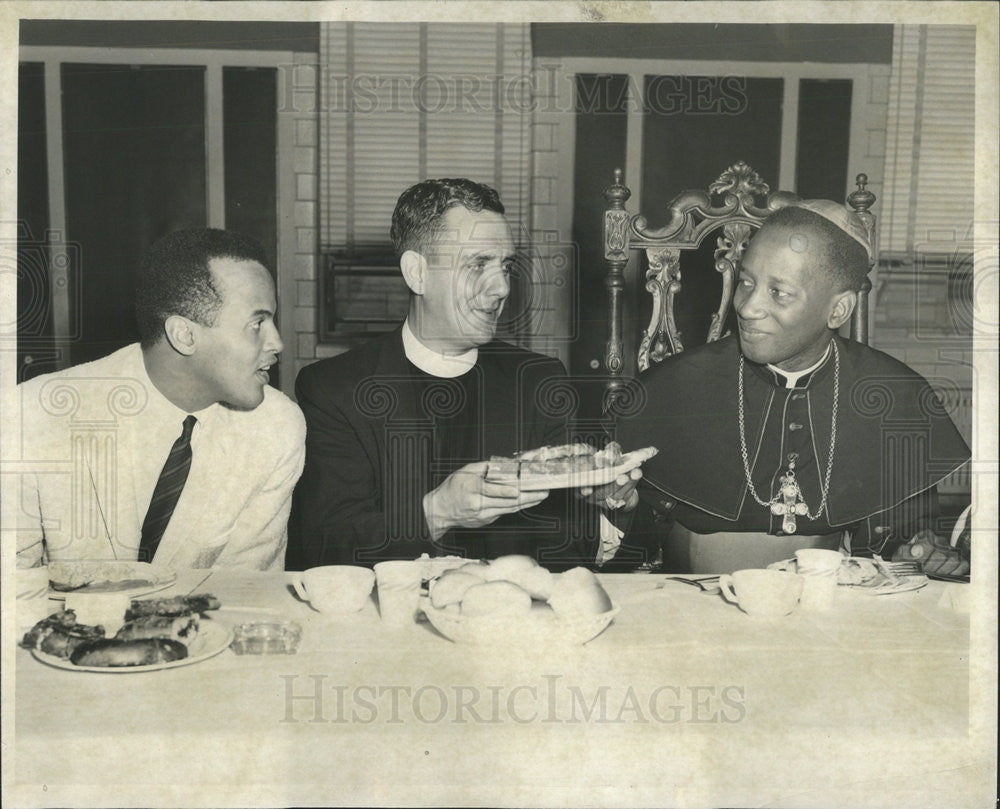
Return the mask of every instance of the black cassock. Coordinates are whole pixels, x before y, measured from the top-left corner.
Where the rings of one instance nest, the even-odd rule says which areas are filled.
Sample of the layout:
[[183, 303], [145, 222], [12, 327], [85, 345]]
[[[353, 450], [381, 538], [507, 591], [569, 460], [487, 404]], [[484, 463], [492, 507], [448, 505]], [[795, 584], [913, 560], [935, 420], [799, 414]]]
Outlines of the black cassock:
[[[929, 383], [904, 364], [864, 344], [835, 338], [840, 362], [833, 463], [826, 506], [816, 519], [796, 515], [794, 535], [818, 535], [850, 531], [852, 551], [886, 552], [908, 539], [937, 515], [936, 484], [969, 460], [969, 450]], [[644, 553], [674, 520], [696, 533], [751, 531], [783, 536], [783, 517], [757, 502], [748, 490], [741, 449], [738, 410], [739, 345], [733, 336], [672, 356], [639, 378], [627, 391], [615, 434], [625, 448], [655, 444], [660, 453], [644, 466], [640, 506], [632, 519], [622, 550], [623, 557], [642, 562]], [[784, 378], [764, 366], [744, 361], [744, 423], [748, 462], [757, 496], [766, 501], [778, 495], [791, 458], [795, 461], [795, 476], [810, 514], [815, 514], [821, 503], [831, 444], [835, 372], [834, 351], [821, 366], [788, 390]]]
[[566, 443], [575, 400], [560, 362], [496, 340], [480, 348], [477, 363], [470, 371], [456, 378], [439, 378], [423, 372], [406, 359], [399, 329], [345, 354], [305, 367], [296, 381], [296, 395], [307, 421], [305, 469], [294, 494], [286, 567], [295, 569], [323, 564], [372, 564], [380, 560], [413, 558], [423, 552], [433, 555], [456, 554], [472, 558], [490, 558], [509, 553], [527, 553], [552, 569], [593, 562], [597, 543], [597, 513], [565, 491], [555, 491], [539, 506], [526, 512], [504, 516], [485, 528], [454, 528], [432, 543], [422, 507], [423, 496], [464, 465], [540, 446]]

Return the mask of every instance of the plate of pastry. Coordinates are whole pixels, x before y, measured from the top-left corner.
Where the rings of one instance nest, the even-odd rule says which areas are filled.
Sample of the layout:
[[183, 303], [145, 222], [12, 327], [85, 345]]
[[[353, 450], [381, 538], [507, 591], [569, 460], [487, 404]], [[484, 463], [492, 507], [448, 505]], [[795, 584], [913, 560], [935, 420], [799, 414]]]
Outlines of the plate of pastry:
[[164, 566], [134, 561], [96, 560], [77, 560], [73, 561], [51, 561], [48, 565], [49, 581], [49, 599], [64, 599], [66, 594], [71, 592], [90, 593], [115, 593], [135, 597], [155, 593], [172, 585], [177, 579], [176, 572]]
[[[922, 573], [917, 565], [901, 564], [866, 558], [844, 556], [837, 571], [837, 584], [845, 589], [869, 595], [885, 595], [913, 591], [925, 587], [929, 582], [928, 576]], [[797, 563], [794, 558], [767, 565], [771, 569], [797, 572]]]
[[21, 642], [42, 663], [65, 670], [107, 673], [137, 673], [174, 668], [204, 661], [224, 651], [234, 639], [230, 628], [205, 617], [203, 612], [220, 608], [218, 600], [208, 594], [146, 601], [133, 601], [125, 613], [122, 625], [112, 634], [106, 633], [104, 625], [80, 624], [73, 609], [62, 610], [40, 621], [26, 633]]
[[624, 453], [617, 442], [611, 442], [601, 450], [587, 444], [581, 443], [542, 447], [522, 452], [510, 457], [492, 456], [489, 461], [485, 478], [489, 482], [513, 484], [523, 491], [536, 491], [566, 488], [595, 487], [611, 483], [618, 477], [638, 467], [658, 453], [656, 447], [648, 447]]
[[929, 581], [927, 576], [913, 567], [894, 567], [893, 563], [882, 562], [878, 560], [855, 557], [844, 557], [837, 572], [839, 585], [868, 595], [882, 595], [913, 591], [925, 587]]
[[459, 568], [446, 571], [430, 583], [430, 595], [422, 600], [421, 606], [430, 623], [441, 635], [458, 644], [507, 648], [524, 645], [583, 644], [595, 638], [608, 628], [619, 611], [592, 572], [580, 566], [555, 575], [528, 556], [510, 555], [487, 561], [471, 562]]

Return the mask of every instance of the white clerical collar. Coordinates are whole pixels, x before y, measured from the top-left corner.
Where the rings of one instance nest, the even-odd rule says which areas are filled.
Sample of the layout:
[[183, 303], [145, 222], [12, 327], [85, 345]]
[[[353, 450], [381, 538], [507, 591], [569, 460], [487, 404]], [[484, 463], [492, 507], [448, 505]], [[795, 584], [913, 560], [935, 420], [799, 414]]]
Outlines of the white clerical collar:
[[475, 347], [464, 353], [457, 355], [447, 355], [441, 354], [429, 348], [418, 340], [410, 327], [407, 318], [402, 327], [402, 339], [404, 351], [407, 359], [419, 369], [433, 376], [444, 378], [452, 378], [460, 376], [466, 373], [474, 367], [478, 358], [478, 351]]
[[790, 389], [797, 387], [797, 382], [802, 378], [810, 374], [822, 366], [829, 356], [832, 349], [832, 340], [825, 353], [816, 363], [805, 369], [797, 371], [788, 371], [767, 363], [767, 367], [780, 378], [785, 380], [785, 388]]

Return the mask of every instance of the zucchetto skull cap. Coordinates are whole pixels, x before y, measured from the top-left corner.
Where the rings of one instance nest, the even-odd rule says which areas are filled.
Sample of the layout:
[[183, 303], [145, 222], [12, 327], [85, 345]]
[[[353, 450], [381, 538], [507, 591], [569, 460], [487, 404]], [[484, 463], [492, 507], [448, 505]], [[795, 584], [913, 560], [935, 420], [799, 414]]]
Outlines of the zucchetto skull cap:
[[857, 213], [849, 210], [844, 206], [833, 201], [822, 199], [810, 199], [792, 202], [789, 207], [803, 208], [817, 214], [833, 224], [863, 246], [867, 252], [870, 263], [873, 259], [873, 252], [867, 229]]

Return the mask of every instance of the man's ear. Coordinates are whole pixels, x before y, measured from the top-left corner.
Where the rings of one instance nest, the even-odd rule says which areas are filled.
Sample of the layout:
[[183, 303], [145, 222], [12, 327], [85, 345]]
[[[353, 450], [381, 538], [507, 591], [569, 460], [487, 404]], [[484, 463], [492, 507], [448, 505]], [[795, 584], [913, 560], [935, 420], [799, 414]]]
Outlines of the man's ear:
[[427, 263], [424, 255], [412, 250], [406, 250], [400, 258], [400, 267], [404, 280], [413, 294], [423, 295], [427, 274]]
[[197, 326], [187, 319], [178, 315], [171, 315], [164, 321], [164, 329], [168, 342], [179, 353], [189, 357], [195, 352], [197, 339], [195, 331]]
[[828, 317], [828, 327], [833, 330], [837, 330], [847, 322], [851, 316], [857, 303], [858, 297], [856, 291], [849, 290], [836, 294], [831, 301], [831, 305]]

